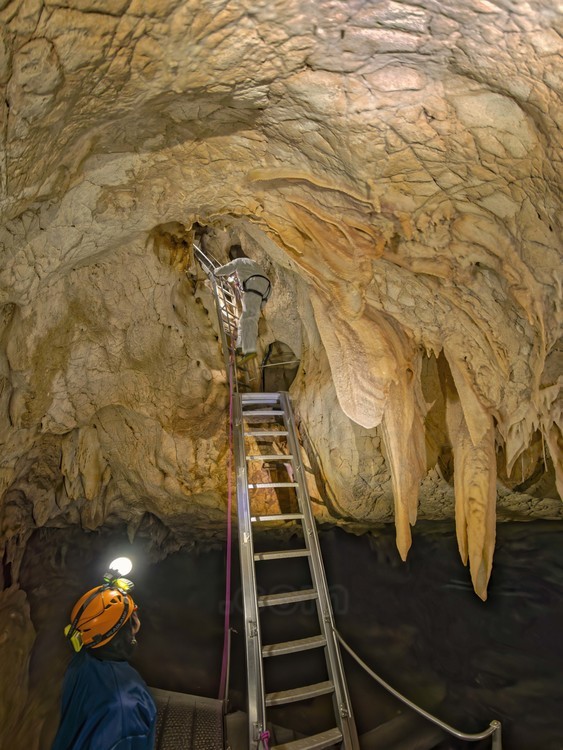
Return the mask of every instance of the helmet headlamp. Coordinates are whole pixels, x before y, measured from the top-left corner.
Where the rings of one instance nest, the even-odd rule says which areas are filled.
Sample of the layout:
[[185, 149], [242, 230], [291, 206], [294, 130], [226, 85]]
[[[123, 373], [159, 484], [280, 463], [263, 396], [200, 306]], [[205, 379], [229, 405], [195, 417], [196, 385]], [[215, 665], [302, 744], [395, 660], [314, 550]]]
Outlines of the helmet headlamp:
[[64, 631], [65, 635], [77, 652], [84, 648], [97, 648], [109, 642], [130, 618], [136, 606], [129, 592], [133, 589], [134, 585], [132, 581], [122, 576], [132, 569], [131, 561], [126, 558], [119, 558], [111, 563], [109, 568], [103, 577], [103, 584], [84, 594], [74, 607], [71, 616], [71, 624], [66, 626]]

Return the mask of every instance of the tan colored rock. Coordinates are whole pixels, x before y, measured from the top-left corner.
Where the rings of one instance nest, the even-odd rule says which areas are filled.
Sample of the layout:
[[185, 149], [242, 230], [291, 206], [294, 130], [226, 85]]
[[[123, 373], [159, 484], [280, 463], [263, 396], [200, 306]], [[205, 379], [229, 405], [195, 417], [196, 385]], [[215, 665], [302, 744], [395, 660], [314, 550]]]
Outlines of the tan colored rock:
[[[396, 517], [398, 547], [405, 558], [414, 519], [456, 516], [461, 554], [483, 599], [492, 567], [497, 493], [503, 516], [562, 518], [562, 506], [553, 503], [563, 480], [560, 345], [562, 314], [560, 171], [561, 135], [560, 13], [547, 1], [514, 8], [487, 2], [287, 2], [136, 2], [16, 0], [0, 4], [0, 82], [5, 82], [2, 128], [0, 262], [0, 486], [4, 508], [20, 507], [21, 534], [41, 525], [79, 523], [90, 530], [121, 521], [133, 537], [145, 514], [169, 530], [168, 549], [196, 538], [212, 540], [224, 535], [226, 479], [226, 386], [211, 293], [190, 254], [195, 223], [206, 227], [219, 258], [233, 241], [266, 266], [275, 286], [261, 323], [261, 350], [279, 340], [302, 362], [292, 393], [322, 502], [318, 515], [357, 530]], [[16, 533], [8, 522], [2, 536], [12, 550]]]

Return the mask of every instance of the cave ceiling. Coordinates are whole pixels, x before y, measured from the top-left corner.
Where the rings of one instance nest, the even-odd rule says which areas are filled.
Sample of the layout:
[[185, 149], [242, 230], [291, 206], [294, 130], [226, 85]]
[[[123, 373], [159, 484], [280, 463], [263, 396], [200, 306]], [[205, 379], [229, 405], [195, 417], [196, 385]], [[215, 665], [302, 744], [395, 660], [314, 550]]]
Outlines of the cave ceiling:
[[233, 242], [265, 266], [274, 283], [261, 323], [260, 349], [280, 341], [301, 363], [291, 391], [316, 481], [315, 509], [319, 519], [361, 533], [384, 521], [396, 523], [398, 551], [406, 558], [416, 518], [456, 520], [459, 547], [478, 594], [484, 598], [492, 564], [496, 520], [560, 519], [563, 471], [561, 455], [561, 191], [563, 11], [553, 0], [422, 0], [412, 3], [390, 0], [0, 0], [1, 159], [0, 300], [0, 539], [15, 576], [26, 539], [35, 527], [79, 524], [86, 529], [125, 523], [131, 536], [146, 527], [165, 545], [223, 538], [225, 517], [227, 389], [210, 292], [190, 253], [195, 226], [205, 227], [210, 248], [222, 259]]

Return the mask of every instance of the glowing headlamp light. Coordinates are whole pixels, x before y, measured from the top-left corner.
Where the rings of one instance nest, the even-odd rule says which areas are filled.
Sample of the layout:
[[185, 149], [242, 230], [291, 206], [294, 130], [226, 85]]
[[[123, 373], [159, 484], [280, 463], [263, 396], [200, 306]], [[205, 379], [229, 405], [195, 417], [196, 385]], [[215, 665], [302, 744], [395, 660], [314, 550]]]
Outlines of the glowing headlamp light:
[[116, 571], [120, 576], [124, 576], [128, 575], [131, 571], [133, 566], [132, 562], [129, 558], [125, 557], [115, 558], [109, 565], [110, 570]]
[[133, 582], [123, 576], [128, 574], [132, 569], [132, 563], [130, 559], [125, 557], [114, 559], [110, 564], [109, 569], [104, 576], [104, 582], [118, 589], [124, 593], [126, 593], [131, 590], [134, 586]]

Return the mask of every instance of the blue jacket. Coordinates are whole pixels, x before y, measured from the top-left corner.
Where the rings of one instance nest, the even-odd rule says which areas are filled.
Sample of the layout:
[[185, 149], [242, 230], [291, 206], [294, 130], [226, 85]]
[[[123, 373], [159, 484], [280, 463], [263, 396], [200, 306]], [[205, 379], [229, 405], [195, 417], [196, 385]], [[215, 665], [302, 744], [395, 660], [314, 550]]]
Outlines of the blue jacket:
[[155, 741], [156, 711], [155, 705], [145, 683], [136, 670], [125, 661], [105, 661], [97, 659], [84, 649], [75, 655], [68, 668], [64, 679], [61, 712], [61, 720], [52, 750], [153, 750]]

